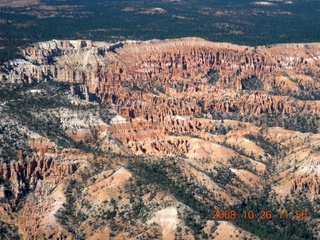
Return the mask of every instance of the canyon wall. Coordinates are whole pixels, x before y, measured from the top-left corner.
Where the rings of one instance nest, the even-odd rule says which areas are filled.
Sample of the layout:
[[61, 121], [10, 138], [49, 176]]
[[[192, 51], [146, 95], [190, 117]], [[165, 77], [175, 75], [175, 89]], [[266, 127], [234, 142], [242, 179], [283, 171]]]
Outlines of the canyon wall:
[[[110, 169], [102, 171], [102, 162], [116, 159], [124, 165], [128, 164], [120, 153], [134, 158], [138, 155], [159, 158], [175, 157], [174, 164], [185, 178], [204, 187], [211, 199], [202, 200], [209, 202], [220, 193], [234, 204], [246, 200], [251, 196], [259, 196], [268, 179], [272, 184], [272, 189], [280, 199], [286, 196], [303, 193], [306, 199], [314, 200], [319, 197], [319, 146], [320, 74], [320, 43], [296, 44], [283, 44], [257, 47], [241, 46], [225, 43], [214, 43], [198, 38], [185, 38], [161, 41], [157, 40], [143, 42], [129, 41], [112, 44], [102, 42], [58, 40], [36, 43], [22, 50], [23, 58], [4, 63], [0, 68], [0, 82], [4, 85], [10, 83], [35, 83], [30, 87], [36, 91], [39, 82], [54, 81], [68, 83], [71, 89], [58, 96], [71, 100], [69, 105], [50, 110], [54, 113], [65, 110], [64, 119], [57, 113], [57, 125], [64, 123], [63, 127], [55, 126], [68, 140], [64, 151], [55, 139], [47, 139], [40, 134], [37, 138], [27, 139], [33, 154], [26, 158], [20, 151], [16, 161], [0, 165], [0, 199], [9, 199], [0, 209], [1, 221], [18, 226], [19, 232], [25, 239], [62, 238], [71, 236], [64, 226], [57, 222], [55, 215], [66, 203], [65, 186], [71, 176], [76, 180], [80, 179], [78, 170], [83, 163], [90, 165], [89, 157], [80, 155], [85, 151], [95, 151], [91, 155], [99, 156], [95, 163], [102, 172], [98, 174], [94, 166], [85, 170], [93, 176], [88, 180], [82, 174], [83, 191], [88, 191], [89, 195], [80, 193], [79, 211], [90, 199], [90, 207], [85, 216], [90, 216], [95, 211], [104, 216], [111, 213], [103, 211], [117, 191], [121, 192], [117, 198], [124, 207], [129, 200], [124, 186], [116, 188], [122, 178], [114, 180]], [[107, 118], [102, 119], [99, 111], [89, 116], [85, 111], [89, 112], [92, 100], [97, 108], [108, 108]], [[225, 176], [218, 173], [224, 169], [230, 178], [220, 185]], [[102, 187], [88, 190], [95, 180]], [[66, 111], [72, 105], [86, 110]], [[135, 174], [123, 170], [129, 178]], [[93, 218], [82, 222], [89, 225]], [[52, 90], [42, 89], [44, 95]], [[71, 117], [67, 115], [79, 115], [79, 119]], [[78, 149], [67, 145], [72, 142]], [[108, 227], [99, 230], [109, 232]], [[89, 118], [99, 119], [90, 122]]]

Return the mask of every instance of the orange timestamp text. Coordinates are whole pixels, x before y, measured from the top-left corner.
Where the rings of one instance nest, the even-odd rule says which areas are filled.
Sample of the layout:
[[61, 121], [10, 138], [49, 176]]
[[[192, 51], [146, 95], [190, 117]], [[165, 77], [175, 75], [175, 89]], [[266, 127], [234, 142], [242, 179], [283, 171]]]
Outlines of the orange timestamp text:
[[288, 214], [290, 213], [286, 210], [282, 210], [275, 212], [270, 211], [272, 210], [263, 210], [257, 211], [249, 210], [245, 210], [240, 213], [238, 213], [234, 210], [214, 210], [213, 213], [213, 217], [211, 217], [215, 220], [226, 220], [243, 219], [247, 219], [251, 220], [253, 219], [270, 220], [276, 217], [280, 219], [290, 219], [289, 216], [295, 216], [296, 219], [304, 219], [308, 218], [308, 214], [307, 210], [296, 210], [295, 212]]

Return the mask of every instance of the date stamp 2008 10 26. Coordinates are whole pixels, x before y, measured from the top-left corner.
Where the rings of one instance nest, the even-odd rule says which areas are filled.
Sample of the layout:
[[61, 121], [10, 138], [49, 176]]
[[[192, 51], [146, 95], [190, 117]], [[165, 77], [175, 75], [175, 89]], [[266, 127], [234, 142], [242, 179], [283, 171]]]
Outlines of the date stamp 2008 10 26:
[[239, 219], [247, 219], [251, 220], [253, 219], [270, 220], [276, 217], [280, 219], [290, 219], [292, 218], [288, 216], [292, 216], [298, 219], [304, 219], [308, 218], [308, 214], [307, 210], [298, 210], [289, 213], [287, 210], [282, 210], [275, 212], [270, 211], [272, 210], [261, 210], [257, 212], [256, 212], [252, 210], [245, 210], [240, 213], [238, 213], [234, 210], [214, 210], [213, 213], [213, 217], [211, 217], [215, 220], [227, 220], [232, 219], [230, 220]]

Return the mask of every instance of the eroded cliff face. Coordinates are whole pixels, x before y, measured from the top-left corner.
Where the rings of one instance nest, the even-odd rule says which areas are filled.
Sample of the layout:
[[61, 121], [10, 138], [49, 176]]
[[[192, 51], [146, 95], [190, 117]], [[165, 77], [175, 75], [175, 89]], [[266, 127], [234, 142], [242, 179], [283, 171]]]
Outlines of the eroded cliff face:
[[[103, 42], [55, 40], [34, 45], [22, 50], [24, 60], [14, 60], [1, 66], [0, 79], [1, 83], [32, 83], [36, 86], [43, 82], [57, 81], [70, 84], [70, 90], [60, 95], [69, 102], [56, 108], [47, 106], [38, 113], [31, 107], [31, 114], [39, 123], [53, 121], [58, 132], [54, 136], [37, 129], [18, 121], [26, 136], [32, 155], [19, 154], [16, 161], [0, 165], [1, 188], [0, 195], [1, 199], [12, 198], [1, 207], [1, 221], [18, 226], [19, 233], [26, 239], [82, 237], [96, 239], [104, 235], [127, 239], [146, 238], [172, 239], [176, 236], [186, 239], [202, 236], [186, 223], [189, 207], [173, 190], [182, 189], [194, 199], [208, 208], [232, 207], [263, 195], [265, 188], [271, 186], [267, 198], [281, 202], [287, 197], [291, 200], [300, 195], [311, 202], [319, 198], [319, 121], [320, 99], [320, 43], [286, 44], [258, 47], [239, 46], [226, 43], [212, 43], [196, 37], [172, 40], [139, 42], [131, 41], [109, 44]], [[226, 233], [212, 221], [206, 221], [203, 225], [205, 233], [212, 236]], [[60, 93], [55, 88], [48, 87], [38, 95], [53, 98]], [[240, 233], [233, 224], [223, 223], [241, 238], [252, 237], [248, 232]], [[105, 107], [110, 108], [110, 120], [106, 122], [99, 111]], [[63, 134], [65, 140], [64, 145], [52, 138]], [[169, 193], [158, 186], [168, 180]], [[11, 104], [9, 100], [0, 106], [1, 111]], [[170, 219], [170, 224], [164, 226], [164, 218]], [[137, 209], [146, 210], [142, 215]], [[134, 215], [137, 222], [129, 218]], [[313, 232], [319, 234], [320, 228]], [[1, 128], [0, 137], [5, 128]]]
[[[58, 81], [85, 84], [88, 88], [80, 88], [87, 98], [90, 94], [94, 94], [104, 103], [115, 103], [119, 114], [129, 119], [140, 117], [150, 120], [162, 122], [166, 115], [194, 115], [203, 111], [253, 113], [258, 116], [263, 113], [274, 113], [281, 112], [285, 114], [290, 114], [298, 112], [308, 112], [311, 103], [298, 101], [292, 97], [278, 96], [286, 94], [291, 96], [309, 92], [316, 92], [319, 87], [319, 67], [320, 55], [319, 44], [302, 44], [280, 45], [254, 48], [223, 43], [213, 43], [197, 38], [186, 38], [173, 40], [142, 42], [125, 42], [114, 45], [103, 43], [87, 41], [55, 41], [39, 43], [22, 51], [26, 59], [13, 61], [2, 67], [1, 78], [3, 82], [25, 82], [40, 81], [52, 79]], [[313, 102], [312, 110], [319, 111], [319, 102]], [[310, 95], [310, 99], [316, 98]]]
[[[219, 71], [220, 76], [219, 83], [231, 83], [241, 89], [241, 81], [255, 75], [264, 80], [268, 80], [270, 85], [285, 85], [286, 78], [279, 78], [280, 75], [287, 76], [293, 83], [300, 84], [306, 87], [315, 87], [316, 83], [310, 76], [319, 74], [318, 64], [320, 55], [318, 43], [302, 44], [282, 44], [255, 48], [224, 43], [214, 43], [196, 38], [177, 39], [160, 41], [137, 42], [131, 41], [115, 44], [109, 44], [101, 42], [56, 40], [36, 44], [25, 49], [21, 49], [26, 61], [13, 61], [7, 66], [15, 66], [15, 71], [2, 76], [3, 81], [29, 81], [33, 78], [41, 82], [44, 75], [62, 81], [77, 82], [88, 81], [92, 86], [96, 85], [103, 86], [111, 82], [118, 80], [122, 81], [131, 79], [146, 80], [155, 78], [165, 82], [174, 82], [178, 80], [198, 80], [206, 76], [210, 68]], [[86, 75], [86, 70], [90, 71], [93, 75]], [[20, 77], [26, 74], [26, 78]], [[304, 78], [303, 74], [308, 74]], [[95, 83], [98, 78], [99, 82]]]
[[20, 234], [26, 239], [35, 238], [39, 239], [51, 236], [60, 237], [64, 235], [68, 236], [68, 233], [60, 226], [56, 220], [55, 215], [65, 202], [64, 189], [64, 183], [65, 179], [76, 171], [78, 167], [84, 163], [85, 158], [80, 155], [74, 158], [70, 155], [67, 157], [62, 155], [58, 156], [56, 155], [46, 154], [46, 156], [38, 156], [30, 157], [8, 164], [2, 164], [0, 167], [0, 174], [1, 182], [4, 183], [2, 191], [2, 199], [10, 199], [5, 204], [1, 206], [0, 215], [2, 221], [18, 226]]

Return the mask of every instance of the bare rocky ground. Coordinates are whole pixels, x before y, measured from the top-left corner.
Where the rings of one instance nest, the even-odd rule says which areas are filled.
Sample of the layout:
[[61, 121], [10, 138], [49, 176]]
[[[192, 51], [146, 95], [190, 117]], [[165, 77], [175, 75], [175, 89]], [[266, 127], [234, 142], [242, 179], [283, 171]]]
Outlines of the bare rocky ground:
[[[196, 37], [161, 41], [108, 43], [85, 41], [52, 41], [39, 43], [22, 50], [24, 58], [6, 63], [1, 67], [0, 122], [0, 177], [0, 212], [1, 228], [7, 238], [44, 239], [264, 239], [266, 235], [273, 239], [289, 236], [293, 239], [310, 239], [319, 237], [319, 185], [319, 120], [320, 48], [318, 43], [265, 46], [255, 48], [224, 43], [212, 43]], [[246, 210], [272, 210], [273, 220], [212, 219], [214, 210], [237, 210], [239, 214]], [[302, 220], [297, 219], [296, 210], [307, 210], [309, 216]], [[278, 210], [289, 210], [288, 219], [279, 220]]]

